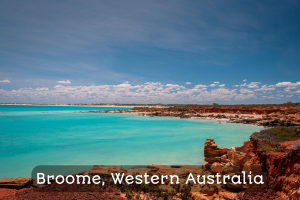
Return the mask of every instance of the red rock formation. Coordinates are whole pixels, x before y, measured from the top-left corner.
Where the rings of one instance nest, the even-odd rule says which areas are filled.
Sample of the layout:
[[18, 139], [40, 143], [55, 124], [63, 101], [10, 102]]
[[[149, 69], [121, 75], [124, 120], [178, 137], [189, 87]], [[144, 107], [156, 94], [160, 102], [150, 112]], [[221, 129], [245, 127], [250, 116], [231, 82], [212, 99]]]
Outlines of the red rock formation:
[[253, 187], [245, 191], [245, 198], [253, 199], [264, 196], [265, 198], [280, 199], [300, 199], [300, 151], [295, 151], [291, 150], [284, 152], [275, 152], [271, 153], [259, 152], [257, 150], [260, 146], [268, 144], [269, 146], [279, 145], [278, 143], [270, 142], [259, 141], [252, 139], [249, 142], [245, 143], [243, 147], [237, 149], [246, 153], [253, 153], [254, 155], [251, 160], [252, 164], [257, 164], [261, 165], [263, 172], [265, 172], [267, 180], [265, 186], [260, 189]]
[[[238, 123], [249, 123], [251, 124], [256, 123], [257, 125], [272, 126], [282, 125], [283, 126], [300, 126], [300, 107], [270, 107], [264, 108], [256, 107], [252, 108], [244, 107], [237, 107], [233, 106], [229, 107], [228, 106], [224, 107], [190, 107], [180, 106], [182, 107], [164, 108], [133, 108], [132, 110], [116, 111], [110, 111], [113, 112], [137, 112], [151, 115], [164, 116], [175, 116], [185, 118], [193, 116], [200, 116], [206, 113], [217, 113], [220, 115], [217, 117], [227, 117], [221, 114], [232, 114], [233, 118], [239, 119], [233, 122]], [[249, 119], [252, 117], [248, 117], [248, 119], [240, 119], [239, 114], [248, 115], [265, 115], [260, 119]]]
[[33, 179], [31, 178], [22, 178], [18, 177], [20, 178], [5, 178], [0, 180], [0, 188], [6, 188], [17, 189], [29, 187], [32, 185], [33, 181]]
[[[248, 175], [251, 170], [252, 178], [256, 175], [262, 175], [265, 183], [262, 185], [249, 185], [227, 183], [227, 188], [236, 189], [246, 189], [243, 193], [239, 193], [239, 199], [300, 199], [300, 151], [286, 149], [276, 142], [259, 141], [251, 138], [251, 141], [245, 142], [242, 147], [227, 149], [227, 153], [220, 153], [219, 148], [212, 139], [207, 139], [205, 143], [205, 148], [204, 153], [207, 163], [203, 164], [203, 169], [210, 171], [212, 173], [219, 173], [223, 175], [232, 174], [240, 174], [242, 170]], [[257, 149], [267, 145], [273, 147], [277, 147], [277, 152], [270, 153], [257, 151]], [[223, 156], [225, 162], [220, 161]]]

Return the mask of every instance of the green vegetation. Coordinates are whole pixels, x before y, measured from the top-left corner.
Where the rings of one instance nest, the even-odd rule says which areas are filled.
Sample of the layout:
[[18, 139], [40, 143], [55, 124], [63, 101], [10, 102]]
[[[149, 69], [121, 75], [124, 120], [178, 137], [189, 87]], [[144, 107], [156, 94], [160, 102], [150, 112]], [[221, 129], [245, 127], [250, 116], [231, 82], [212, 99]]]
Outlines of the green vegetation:
[[260, 150], [259, 148], [258, 151], [263, 152], [269, 152], [267, 153], [275, 152], [277, 149], [277, 147], [272, 147], [268, 145], [264, 146], [261, 146]]
[[261, 140], [278, 142], [293, 141], [298, 140], [300, 137], [300, 130], [296, 128], [290, 127], [280, 126], [278, 126], [273, 128], [262, 130], [259, 132], [254, 132], [251, 136], [255, 139]]
[[131, 190], [125, 189], [125, 194], [128, 199], [131, 199], [133, 196], [133, 194]]
[[137, 199], [140, 199], [140, 193], [137, 193], [136, 196]]

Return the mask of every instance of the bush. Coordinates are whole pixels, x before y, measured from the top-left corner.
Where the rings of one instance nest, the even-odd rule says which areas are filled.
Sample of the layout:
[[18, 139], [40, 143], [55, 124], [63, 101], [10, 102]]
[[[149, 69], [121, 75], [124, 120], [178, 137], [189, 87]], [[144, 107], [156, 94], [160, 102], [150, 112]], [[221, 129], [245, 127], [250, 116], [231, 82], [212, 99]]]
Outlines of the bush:
[[298, 129], [292, 127], [278, 126], [273, 128], [262, 130], [259, 132], [254, 132], [251, 137], [252, 137], [255, 139], [261, 140], [278, 142], [293, 141], [298, 140], [300, 136], [300, 133]]
[[217, 103], [213, 103], [213, 105], [212, 103], [213, 107], [218, 107], [220, 105]]
[[133, 194], [131, 190], [125, 189], [125, 194], [128, 199], [131, 199], [133, 196]]
[[268, 145], [264, 146], [261, 146], [260, 150], [259, 148], [258, 151], [262, 152], [266, 152], [270, 153], [271, 152], [275, 152], [277, 149], [277, 147], [272, 147]]

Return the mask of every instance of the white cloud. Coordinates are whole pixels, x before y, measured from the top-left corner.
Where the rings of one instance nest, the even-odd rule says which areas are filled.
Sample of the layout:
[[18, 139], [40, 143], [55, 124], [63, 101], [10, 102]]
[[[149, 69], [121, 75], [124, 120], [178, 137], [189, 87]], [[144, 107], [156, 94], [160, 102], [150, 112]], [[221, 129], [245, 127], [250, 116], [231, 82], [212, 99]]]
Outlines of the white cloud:
[[44, 91], [48, 91], [49, 89], [45, 87], [41, 88], [38, 88], [34, 90]]
[[252, 82], [246, 86], [248, 86], [248, 88], [259, 88], [258, 85], [262, 83], [259, 82]]
[[272, 86], [268, 85], [270, 86], [266, 85], [263, 85], [261, 88], [253, 90], [256, 91], [263, 91], [263, 92], [275, 90], [275, 88], [271, 85]]
[[247, 99], [254, 98], [256, 99], [257, 97], [256, 98], [255, 94], [246, 94], [248, 95], [243, 94], [239, 94], [235, 96], [235, 100], [239, 100], [242, 101]]
[[268, 99], [276, 98], [272, 95], [270, 96], [263, 96], [261, 97], [265, 99], [266, 98], [270, 98]]
[[285, 88], [284, 90], [288, 92], [291, 90], [296, 89], [300, 87], [300, 82], [293, 83], [289, 82], [280, 82], [278, 83], [274, 86], [279, 87], [285, 87]]
[[218, 82], [214, 82], [212, 83], [219, 84], [219, 82]]
[[221, 87], [225, 87], [225, 84], [221, 84], [223, 85], [218, 85]]
[[239, 90], [241, 91], [239, 92], [244, 93], [253, 93], [255, 92], [249, 89], [245, 89], [243, 88]]
[[6, 79], [5, 79], [1, 81], [0, 82], [5, 83], [10, 83], [10, 80]]
[[66, 81], [57, 81], [57, 83], [64, 84], [68, 84], [72, 83], [68, 80]]
[[200, 84], [199, 85], [195, 85], [195, 88], [204, 88], [208, 87], [208, 86]]
[[191, 82], [186, 82], [186, 84], [191, 84]]
[[246, 82], [247, 80], [248, 79], [244, 79], [243, 82]]
[[215, 87], [217, 85], [215, 84], [212, 84], [208, 86], [212, 87]]
[[289, 87], [296, 86], [300, 86], [300, 82], [295, 83], [287, 82], [280, 82], [278, 83], [274, 86], [281, 87]]

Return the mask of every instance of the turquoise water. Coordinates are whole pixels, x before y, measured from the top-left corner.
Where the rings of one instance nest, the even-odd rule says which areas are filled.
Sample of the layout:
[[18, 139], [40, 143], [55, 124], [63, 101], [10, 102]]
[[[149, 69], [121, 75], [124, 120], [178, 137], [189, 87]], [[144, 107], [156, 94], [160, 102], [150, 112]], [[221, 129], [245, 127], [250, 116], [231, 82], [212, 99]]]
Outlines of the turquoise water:
[[203, 163], [203, 146], [206, 138], [214, 138], [218, 145], [224, 147], [240, 146], [248, 139], [252, 132], [260, 130], [258, 126], [224, 123], [220, 124], [214, 121], [210, 121], [157, 117], [145, 117], [132, 114], [97, 113], [82, 113], [77, 111], [98, 110], [127, 109], [115, 107], [43, 106], [17, 106], [0, 105], [0, 178], [5, 178], [30, 176], [31, 170], [38, 165], [144, 165], [157, 163], [162, 164], [183, 164], [194, 165]]

